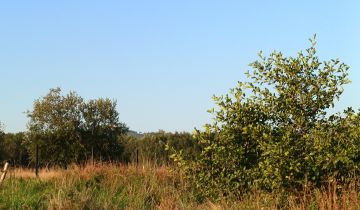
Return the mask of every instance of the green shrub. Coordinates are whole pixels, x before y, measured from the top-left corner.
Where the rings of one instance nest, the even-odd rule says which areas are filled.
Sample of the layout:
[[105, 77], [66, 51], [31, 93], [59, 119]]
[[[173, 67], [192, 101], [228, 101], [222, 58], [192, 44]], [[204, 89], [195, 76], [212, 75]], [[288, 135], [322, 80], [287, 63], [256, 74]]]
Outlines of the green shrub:
[[215, 123], [205, 125], [206, 131], [196, 131], [196, 139], [201, 146], [202, 150], [194, 161], [188, 161], [181, 152], [176, 152], [171, 156], [177, 163], [199, 193], [199, 198], [226, 196], [231, 195], [240, 196], [244, 190], [255, 187], [267, 190], [282, 189], [297, 189], [310, 182], [320, 186], [322, 182], [331, 179], [344, 182], [358, 173], [359, 159], [359, 133], [359, 115], [350, 109], [341, 114], [329, 116], [327, 112], [343, 92], [342, 86], [348, 83], [348, 66], [337, 59], [328, 61], [320, 62], [315, 49], [315, 35], [305, 53], [299, 52], [297, 57], [284, 57], [281, 52], [272, 52], [268, 58], [259, 53], [260, 59], [250, 64], [253, 70], [246, 73], [248, 81], [244, 82], [238, 82], [238, 86], [230, 90], [230, 94], [213, 98], [218, 108], [209, 111], [214, 114]]

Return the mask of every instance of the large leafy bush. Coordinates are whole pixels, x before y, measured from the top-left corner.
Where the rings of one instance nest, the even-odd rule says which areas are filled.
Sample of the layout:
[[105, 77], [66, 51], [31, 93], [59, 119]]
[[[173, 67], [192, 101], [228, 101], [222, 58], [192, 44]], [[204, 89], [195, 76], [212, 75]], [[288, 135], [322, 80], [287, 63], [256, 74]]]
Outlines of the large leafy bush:
[[195, 136], [202, 149], [195, 161], [186, 161], [182, 152], [175, 152], [172, 157], [201, 196], [214, 197], [228, 195], [239, 195], [244, 190], [254, 187], [269, 190], [280, 189], [295, 189], [310, 182], [318, 186], [330, 179], [345, 182], [358, 173], [360, 140], [359, 133], [359, 115], [350, 108], [343, 113], [330, 116], [327, 112], [343, 92], [342, 86], [348, 83], [348, 66], [337, 59], [328, 61], [320, 62], [316, 54], [316, 43], [314, 38], [310, 39], [311, 45], [305, 52], [299, 52], [297, 57], [286, 57], [280, 52], [272, 52], [268, 58], [259, 53], [259, 60], [250, 64], [252, 71], [247, 72], [247, 81], [238, 82], [238, 86], [230, 90], [230, 94], [214, 98], [217, 108], [210, 111], [214, 114], [214, 123], [205, 125], [206, 131], [197, 130]]

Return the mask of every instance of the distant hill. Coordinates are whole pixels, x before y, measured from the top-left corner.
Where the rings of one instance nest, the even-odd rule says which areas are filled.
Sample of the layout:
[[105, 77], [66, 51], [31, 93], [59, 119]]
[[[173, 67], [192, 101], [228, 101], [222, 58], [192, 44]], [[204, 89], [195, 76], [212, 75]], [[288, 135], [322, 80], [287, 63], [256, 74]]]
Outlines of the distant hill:
[[127, 133], [127, 135], [133, 136], [139, 138], [143, 137], [144, 135], [144, 134], [131, 130], [130, 129]]

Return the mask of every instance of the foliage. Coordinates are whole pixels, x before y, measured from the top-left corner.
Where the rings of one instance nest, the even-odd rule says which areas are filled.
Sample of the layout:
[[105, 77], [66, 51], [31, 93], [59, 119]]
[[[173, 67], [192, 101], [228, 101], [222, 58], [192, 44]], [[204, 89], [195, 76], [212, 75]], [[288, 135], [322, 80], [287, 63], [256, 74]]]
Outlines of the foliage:
[[159, 165], [168, 164], [172, 162], [169, 157], [171, 153], [167, 149], [168, 146], [177, 150], [182, 150], [185, 155], [187, 159], [191, 159], [196, 156], [200, 149], [193, 137], [190, 133], [183, 132], [181, 133], [177, 132], [173, 133], [165, 132], [160, 130], [160, 131], [152, 133], [145, 133], [142, 137], [138, 138], [128, 136], [124, 138], [121, 138], [125, 150], [123, 158], [124, 162], [136, 162], [137, 154], [140, 162], [151, 162]]
[[116, 109], [116, 102], [108, 99], [100, 99], [85, 101], [73, 91], [64, 96], [61, 93], [61, 88], [51, 89], [48, 94], [42, 98], [35, 101], [33, 110], [28, 112], [29, 122], [30, 154], [33, 161], [35, 161], [36, 145], [39, 149], [41, 164], [46, 164], [66, 166], [73, 162], [81, 162], [89, 159], [91, 154], [96, 159], [111, 159], [116, 157], [120, 152], [117, 137], [127, 131], [125, 124], [119, 122], [119, 115]]
[[238, 86], [230, 90], [230, 94], [213, 98], [218, 108], [210, 111], [215, 115], [215, 123], [205, 125], [206, 131], [197, 131], [196, 139], [203, 149], [195, 161], [186, 161], [182, 153], [174, 153], [172, 157], [199, 192], [200, 197], [214, 197], [230, 195], [241, 195], [242, 191], [254, 187], [270, 190], [279, 189], [296, 189], [310, 182], [320, 185], [329, 179], [344, 181], [358, 173], [360, 149], [359, 115], [350, 109], [342, 114], [328, 115], [327, 110], [334, 106], [334, 101], [339, 98], [343, 91], [342, 86], [348, 83], [348, 66], [337, 59], [328, 61], [320, 62], [316, 54], [315, 35], [305, 53], [299, 52], [297, 57], [284, 57], [281, 52], [272, 52], [268, 58], [259, 53], [260, 59], [250, 64], [253, 70], [246, 73], [248, 81], [238, 82]]
[[25, 133], [21, 132], [13, 134], [11, 133], [7, 133], [3, 135], [3, 139], [0, 143], [1, 151], [0, 151], [2, 159], [3, 160], [10, 160], [11, 163], [16, 166], [28, 166], [29, 164], [29, 156], [27, 148], [27, 137]]
[[84, 100], [74, 92], [71, 92], [65, 96], [62, 96], [60, 87], [55, 89], [51, 89], [47, 95], [41, 99], [37, 99], [34, 103], [33, 111], [27, 113], [30, 120], [28, 126], [30, 139], [32, 142], [30, 150], [31, 159], [35, 161], [36, 151], [36, 146], [38, 145], [40, 153], [40, 159], [43, 164], [57, 164], [65, 166], [71, 162], [79, 160], [82, 149], [81, 140], [81, 134], [79, 128], [81, 124], [81, 104]]
[[96, 159], [94, 160], [99, 160], [102, 158], [109, 160], [116, 160], [123, 151], [123, 147], [118, 140], [118, 136], [126, 133], [128, 129], [125, 124], [119, 121], [119, 114], [116, 109], [116, 103], [109, 99], [105, 99], [101, 98], [96, 100], [91, 100], [86, 103], [82, 104], [82, 108], [83, 122], [81, 127], [82, 133], [82, 144], [84, 145], [87, 158], [91, 155]]

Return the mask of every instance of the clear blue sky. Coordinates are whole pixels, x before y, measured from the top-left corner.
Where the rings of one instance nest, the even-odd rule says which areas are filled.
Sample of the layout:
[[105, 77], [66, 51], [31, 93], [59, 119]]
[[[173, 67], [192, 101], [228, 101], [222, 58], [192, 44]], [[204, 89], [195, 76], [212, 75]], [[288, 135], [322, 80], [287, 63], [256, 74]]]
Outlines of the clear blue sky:
[[317, 32], [319, 57], [323, 59], [338, 58], [351, 66], [350, 77], [353, 83], [345, 87], [345, 93], [335, 108], [340, 110], [348, 106], [360, 107], [360, 5], [359, 1], [211, 1], [184, 0], [180, 1], [73, 1], [64, 0], [60, 1], [1, 1], [0, 6], [0, 121], [4, 124], [7, 132], [25, 131], [28, 120], [23, 112], [32, 108], [33, 101], [47, 93], [50, 88], [59, 86], [65, 91], [74, 90], [86, 99], [102, 97], [108, 97], [117, 100], [121, 120], [133, 130], [145, 132], [161, 129], [168, 131], [192, 131], [194, 127], [201, 128], [204, 123], [210, 122], [211, 116], [205, 111], [214, 106], [210, 96], [227, 93], [229, 88], [234, 87], [237, 81], [244, 79], [243, 73], [248, 69], [248, 64], [256, 59], [257, 52], [263, 50], [265, 55], [274, 50], [281, 50], [287, 55], [292, 55], [309, 45], [308, 38]]

